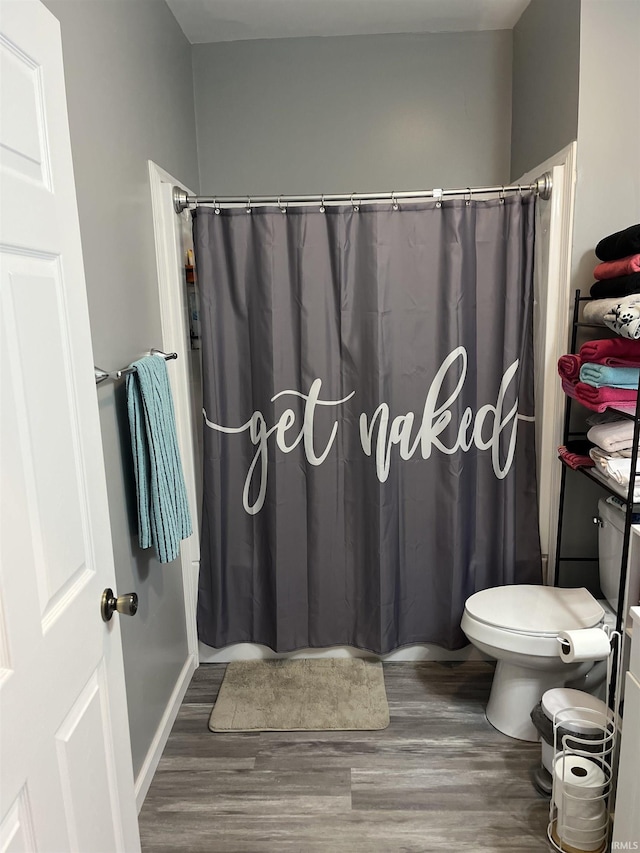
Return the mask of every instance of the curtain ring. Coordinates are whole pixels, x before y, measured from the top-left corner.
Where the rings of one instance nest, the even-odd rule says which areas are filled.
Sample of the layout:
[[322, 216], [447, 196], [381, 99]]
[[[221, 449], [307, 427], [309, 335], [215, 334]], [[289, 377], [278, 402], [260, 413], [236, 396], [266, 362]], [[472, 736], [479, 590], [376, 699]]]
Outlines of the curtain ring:
[[467, 192], [465, 195], [465, 203], [466, 207], [471, 205], [472, 191], [470, 187], [467, 187]]
[[324, 195], [324, 194], [321, 195], [321, 200], [319, 210], [322, 214], [323, 213], [325, 212]]
[[505, 203], [505, 190], [504, 185], [503, 185], [500, 191], [500, 203], [503, 204]]
[[354, 198], [355, 192], [352, 192], [351, 197], [351, 204], [354, 211], [357, 212], [360, 210], [359, 205], [355, 203]]
[[253, 213], [252, 212], [251, 205], [251, 199], [248, 195], [247, 200], [246, 213], [249, 214]]
[[286, 214], [287, 210], [287, 206], [283, 205], [281, 201], [281, 196], [278, 196], [277, 203], [281, 213]]
[[220, 208], [215, 198], [213, 200], [214, 209], [214, 213], [217, 215], [219, 215], [221, 211], [220, 212]]
[[399, 208], [398, 202], [395, 196], [395, 191], [392, 191], [391, 195], [392, 209], [396, 212]]

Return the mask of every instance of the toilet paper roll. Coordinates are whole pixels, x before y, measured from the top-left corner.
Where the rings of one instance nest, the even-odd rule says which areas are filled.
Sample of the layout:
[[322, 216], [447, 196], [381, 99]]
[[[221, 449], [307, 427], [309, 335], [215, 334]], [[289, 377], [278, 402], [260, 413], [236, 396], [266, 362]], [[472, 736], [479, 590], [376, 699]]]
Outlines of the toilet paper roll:
[[596, 762], [583, 756], [570, 753], [559, 753], [554, 760], [555, 789], [554, 800], [556, 805], [560, 806], [560, 795], [566, 794], [565, 801], [575, 801], [580, 800], [591, 801], [603, 795], [607, 781], [605, 773]]
[[589, 628], [562, 632], [558, 635], [560, 642], [560, 656], [563, 662], [568, 663], [584, 661], [593, 661], [602, 660], [608, 657], [611, 649], [608, 634], [601, 628]]
[[554, 765], [554, 802], [557, 808], [556, 831], [562, 841], [581, 851], [593, 851], [600, 850], [607, 833], [608, 817], [603, 797], [607, 782], [607, 777], [601, 768], [593, 761], [582, 756], [564, 753], [557, 756]]

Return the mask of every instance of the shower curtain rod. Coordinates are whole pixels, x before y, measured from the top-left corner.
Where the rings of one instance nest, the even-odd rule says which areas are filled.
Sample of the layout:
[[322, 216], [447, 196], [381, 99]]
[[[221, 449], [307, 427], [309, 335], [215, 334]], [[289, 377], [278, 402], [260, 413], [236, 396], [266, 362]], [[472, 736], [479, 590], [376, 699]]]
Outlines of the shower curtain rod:
[[201, 204], [210, 204], [219, 207], [225, 205], [243, 205], [248, 209], [259, 206], [278, 206], [284, 211], [288, 205], [297, 206], [319, 204], [323, 208], [326, 203], [334, 203], [349, 202], [357, 209], [359, 201], [391, 201], [393, 205], [398, 200], [418, 200], [428, 198], [441, 199], [446, 196], [471, 196], [480, 194], [526, 192], [534, 193], [546, 200], [550, 198], [552, 189], [552, 176], [550, 172], [546, 172], [529, 184], [519, 185], [447, 189], [434, 188], [430, 190], [392, 192], [327, 194], [311, 195], [251, 196], [236, 196], [190, 195], [180, 187], [173, 187], [173, 200], [176, 213], [180, 213], [187, 208]]

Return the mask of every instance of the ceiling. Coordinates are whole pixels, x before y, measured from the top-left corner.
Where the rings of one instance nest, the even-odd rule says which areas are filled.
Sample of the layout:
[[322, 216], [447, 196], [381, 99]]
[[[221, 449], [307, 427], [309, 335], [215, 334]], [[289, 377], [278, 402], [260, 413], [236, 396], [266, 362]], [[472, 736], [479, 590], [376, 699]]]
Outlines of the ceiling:
[[531, 0], [166, 0], [169, 6], [190, 43], [206, 43], [237, 40], [396, 33], [444, 32], [511, 29]]

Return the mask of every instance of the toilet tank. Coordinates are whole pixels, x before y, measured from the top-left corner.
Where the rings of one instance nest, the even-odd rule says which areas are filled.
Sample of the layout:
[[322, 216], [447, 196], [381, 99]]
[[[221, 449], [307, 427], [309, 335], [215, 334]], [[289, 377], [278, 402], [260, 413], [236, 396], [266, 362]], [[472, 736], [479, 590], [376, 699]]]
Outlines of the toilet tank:
[[615, 612], [617, 611], [624, 528], [624, 514], [621, 509], [601, 499], [598, 503], [598, 512], [602, 523], [599, 528], [598, 542], [599, 558], [599, 577], [601, 590]]

